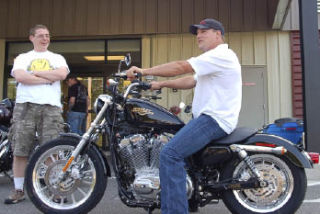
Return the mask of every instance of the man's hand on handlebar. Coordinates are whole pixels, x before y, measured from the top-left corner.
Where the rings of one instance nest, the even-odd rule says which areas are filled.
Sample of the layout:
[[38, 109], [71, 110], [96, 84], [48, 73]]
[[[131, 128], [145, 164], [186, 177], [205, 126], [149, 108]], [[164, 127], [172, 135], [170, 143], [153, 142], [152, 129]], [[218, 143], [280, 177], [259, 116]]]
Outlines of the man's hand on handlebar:
[[160, 82], [154, 81], [152, 81], [151, 84], [151, 90], [160, 90], [161, 88]]
[[127, 77], [129, 80], [133, 80], [136, 79], [138, 73], [138, 77], [140, 73], [141, 76], [143, 76], [143, 69], [139, 68], [135, 66], [133, 66], [128, 70], [126, 72]]

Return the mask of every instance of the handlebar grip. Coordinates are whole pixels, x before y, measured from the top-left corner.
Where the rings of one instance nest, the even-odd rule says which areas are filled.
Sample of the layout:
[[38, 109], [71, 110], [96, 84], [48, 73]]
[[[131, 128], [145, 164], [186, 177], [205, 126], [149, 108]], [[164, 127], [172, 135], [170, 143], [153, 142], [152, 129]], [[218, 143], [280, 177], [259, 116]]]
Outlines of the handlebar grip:
[[151, 89], [151, 84], [147, 82], [140, 82], [140, 85], [138, 85], [142, 88], [140, 89], [146, 90]]
[[[122, 71], [124, 72], [118, 73], [113, 74], [113, 77], [121, 78], [125, 80], [129, 79], [128, 78], [127, 73], [126, 75], [126, 71]], [[140, 73], [135, 73], [135, 78], [141, 78], [142, 76], [142, 74]]]
[[135, 73], [135, 77], [137, 78], [141, 78], [142, 76], [142, 74], [140, 73]]

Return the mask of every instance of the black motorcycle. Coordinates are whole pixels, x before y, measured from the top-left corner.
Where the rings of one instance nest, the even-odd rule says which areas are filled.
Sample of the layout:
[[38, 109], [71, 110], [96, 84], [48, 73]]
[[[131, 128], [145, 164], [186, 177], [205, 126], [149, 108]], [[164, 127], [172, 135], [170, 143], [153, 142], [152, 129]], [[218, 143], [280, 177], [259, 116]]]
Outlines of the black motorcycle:
[[[31, 158], [26, 173], [26, 190], [31, 200], [38, 209], [45, 213], [67, 214], [74, 213], [87, 213], [97, 205], [104, 195], [107, 183], [107, 178], [111, 175], [110, 164], [116, 178], [119, 196], [123, 203], [130, 207], [141, 207], [151, 213], [153, 209], [160, 208], [161, 198], [160, 199], [161, 186], [159, 176], [159, 154], [164, 145], [185, 125], [178, 117], [164, 108], [143, 98], [136, 98], [144, 90], [150, 89], [150, 84], [135, 79], [122, 94], [118, 90], [120, 81], [126, 78], [125, 73], [119, 73], [120, 68], [109, 82], [110, 94], [102, 94], [95, 100], [94, 109], [97, 115], [90, 127], [82, 137], [75, 134], [64, 134], [40, 147]], [[246, 214], [261, 213], [273, 213], [292, 214], [300, 207], [305, 195], [307, 184], [305, 168], [312, 168], [313, 164], [307, 153], [300, 147], [283, 138], [273, 135], [263, 133], [247, 128], [237, 128], [232, 134], [213, 142], [186, 160], [187, 180], [186, 184], [190, 211], [222, 199], [232, 213]], [[109, 163], [103, 153], [96, 144], [101, 133], [105, 133], [110, 144], [111, 163]], [[128, 56], [126, 60], [128, 66], [130, 61]]]
[[12, 179], [12, 168], [13, 156], [11, 147], [11, 143], [8, 140], [8, 133], [10, 125], [10, 119], [11, 121], [14, 106], [14, 102], [7, 98], [0, 102], [0, 173], [4, 173], [5, 175], [11, 179]]

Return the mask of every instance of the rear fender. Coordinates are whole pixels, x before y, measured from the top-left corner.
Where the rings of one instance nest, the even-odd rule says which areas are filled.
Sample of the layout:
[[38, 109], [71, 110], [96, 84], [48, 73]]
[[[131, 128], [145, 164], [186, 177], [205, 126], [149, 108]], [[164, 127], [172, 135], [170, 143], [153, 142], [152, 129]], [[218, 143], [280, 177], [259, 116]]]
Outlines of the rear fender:
[[[97, 155], [100, 161], [103, 163], [105, 172], [104, 173], [109, 177], [111, 176], [111, 172], [110, 169], [107, 159], [103, 153], [98, 147], [96, 144], [91, 144], [91, 149], [93, 149]], [[79, 141], [81, 140], [81, 136], [77, 134], [73, 133], [61, 133], [60, 136], [66, 137], [75, 138]]]
[[313, 165], [311, 161], [305, 151], [301, 151], [290, 141], [278, 136], [274, 135], [259, 133], [249, 138], [244, 144], [248, 145], [252, 144], [259, 143], [273, 144], [277, 146], [282, 146], [288, 151], [285, 155], [289, 160], [297, 166], [299, 167], [306, 168], [313, 168]]

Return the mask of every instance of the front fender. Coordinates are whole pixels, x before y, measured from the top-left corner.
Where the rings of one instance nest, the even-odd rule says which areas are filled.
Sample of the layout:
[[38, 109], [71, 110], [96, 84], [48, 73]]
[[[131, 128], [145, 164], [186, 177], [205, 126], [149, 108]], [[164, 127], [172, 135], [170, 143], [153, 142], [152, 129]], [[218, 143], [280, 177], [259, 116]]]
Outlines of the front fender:
[[[108, 162], [105, 156], [101, 150], [100, 150], [96, 144], [92, 144], [92, 147], [90, 147], [94, 150], [98, 157], [101, 162], [103, 163], [105, 171], [105, 173], [109, 178], [111, 175], [111, 173], [110, 168]], [[82, 137], [80, 135], [73, 133], [61, 133], [60, 136], [75, 138], [79, 141], [80, 141]]]
[[288, 151], [285, 155], [288, 159], [296, 165], [296, 166], [306, 168], [313, 168], [312, 162], [311, 161], [305, 153], [304, 151], [301, 151], [290, 141], [281, 137], [274, 135], [259, 133], [249, 138], [245, 143], [246, 144], [264, 143], [277, 145], [278, 146], [282, 146]]

